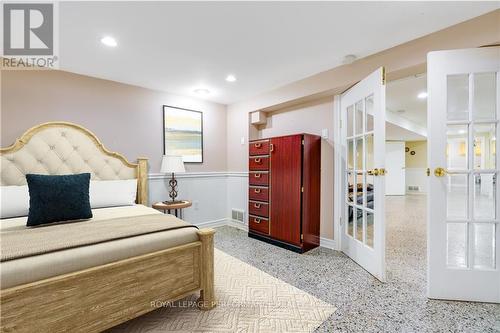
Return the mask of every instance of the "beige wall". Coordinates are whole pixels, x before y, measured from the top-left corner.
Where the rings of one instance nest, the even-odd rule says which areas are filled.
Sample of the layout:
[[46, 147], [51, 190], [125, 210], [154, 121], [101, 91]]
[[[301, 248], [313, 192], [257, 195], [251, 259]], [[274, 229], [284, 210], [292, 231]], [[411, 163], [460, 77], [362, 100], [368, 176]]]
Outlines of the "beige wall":
[[55, 121], [68, 121], [82, 125], [96, 134], [108, 149], [122, 153], [131, 161], [142, 155], [150, 159], [150, 172], [158, 172], [163, 151], [162, 136], [162, 104], [203, 111], [204, 147], [204, 164], [186, 164], [187, 171], [226, 171], [226, 109], [224, 105], [193, 99], [119, 83], [61, 71], [3, 71], [1, 79], [1, 146], [8, 146], [27, 129], [42, 122]]
[[[406, 168], [427, 168], [427, 141], [408, 141], [405, 143], [405, 147], [409, 148], [409, 151], [405, 153], [405, 160]], [[415, 151], [415, 155], [411, 155], [411, 151]]]
[[239, 144], [241, 136], [248, 138], [248, 113], [257, 110], [267, 110], [280, 109], [291, 104], [301, 103], [307, 100], [316, 99], [320, 96], [339, 94], [348, 87], [382, 66], [386, 67], [388, 79], [395, 79], [426, 71], [426, 56], [429, 51], [448, 49], [469, 48], [493, 44], [500, 42], [500, 32], [499, 28], [500, 16], [500, 9], [490, 13], [408, 42], [356, 61], [352, 64], [340, 66], [279, 88], [238, 103], [228, 106], [228, 169], [232, 171], [240, 171], [247, 170], [247, 149]]
[[[333, 97], [326, 98], [305, 104], [276, 111], [268, 114], [268, 121], [266, 125], [260, 127], [258, 133], [253, 132], [261, 138], [302, 133], [321, 135], [321, 129], [328, 129], [330, 139], [322, 139], [321, 144], [321, 212], [320, 216], [321, 222], [321, 237], [333, 239], [333, 179], [334, 175], [333, 162], [334, 158], [333, 141]], [[254, 136], [251, 138], [258, 138]]]

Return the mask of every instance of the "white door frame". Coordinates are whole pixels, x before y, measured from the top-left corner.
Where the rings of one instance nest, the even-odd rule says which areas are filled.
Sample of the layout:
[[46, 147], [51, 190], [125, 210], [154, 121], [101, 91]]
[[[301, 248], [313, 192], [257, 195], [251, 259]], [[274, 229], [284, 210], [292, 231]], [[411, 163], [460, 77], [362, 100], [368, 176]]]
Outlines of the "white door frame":
[[334, 114], [333, 118], [334, 138], [333, 136], [334, 150], [334, 200], [333, 204], [334, 208], [334, 232], [335, 250], [341, 251], [341, 223], [344, 192], [344, 179], [343, 175], [345, 159], [345, 147], [342, 142], [341, 129], [341, 114], [340, 95], [334, 95], [334, 106], [333, 110]]

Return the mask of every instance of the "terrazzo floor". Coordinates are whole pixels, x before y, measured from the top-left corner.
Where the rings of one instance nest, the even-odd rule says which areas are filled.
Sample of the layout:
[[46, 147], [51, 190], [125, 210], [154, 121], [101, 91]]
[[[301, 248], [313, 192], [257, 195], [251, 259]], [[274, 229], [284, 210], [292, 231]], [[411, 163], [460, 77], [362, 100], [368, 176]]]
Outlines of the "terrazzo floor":
[[425, 297], [426, 287], [426, 242], [425, 207], [426, 197], [422, 195], [409, 195], [398, 197], [388, 197], [386, 201], [387, 223], [387, 283], [381, 283], [342, 253], [324, 248], [318, 248], [301, 255], [247, 237], [246, 232], [230, 227], [218, 227], [214, 245], [219, 249], [315, 296], [337, 307], [337, 311], [317, 328], [317, 332], [500, 332], [500, 305], [463, 302], [429, 300]]

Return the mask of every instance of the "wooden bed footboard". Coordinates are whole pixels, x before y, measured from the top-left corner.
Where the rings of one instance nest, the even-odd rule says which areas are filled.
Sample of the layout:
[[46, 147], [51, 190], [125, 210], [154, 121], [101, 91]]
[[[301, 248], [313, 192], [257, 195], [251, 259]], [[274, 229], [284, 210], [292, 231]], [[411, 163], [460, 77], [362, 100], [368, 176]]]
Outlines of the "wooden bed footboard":
[[0, 291], [1, 332], [99, 332], [156, 309], [158, 302], [174, 301], [200, 290], [199, 309], [207, 310], [215, 307], [214, 283], [214, 257], [213, 238], [215, 231], [211, 229], [198, 230], [199, 241], [164, 250], [127, 259], [6, 289]]

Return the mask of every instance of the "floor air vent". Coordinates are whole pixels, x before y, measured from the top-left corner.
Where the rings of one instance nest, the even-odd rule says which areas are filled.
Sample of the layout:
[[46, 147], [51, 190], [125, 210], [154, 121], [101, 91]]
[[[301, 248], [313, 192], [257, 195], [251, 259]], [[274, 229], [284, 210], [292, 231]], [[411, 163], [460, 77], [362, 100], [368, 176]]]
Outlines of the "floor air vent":
[[232, 212], [232, 220], [242, 222], [243, 224], [244, 220], [244, 212], [243, 210], [235, 209], [233, 207]]

